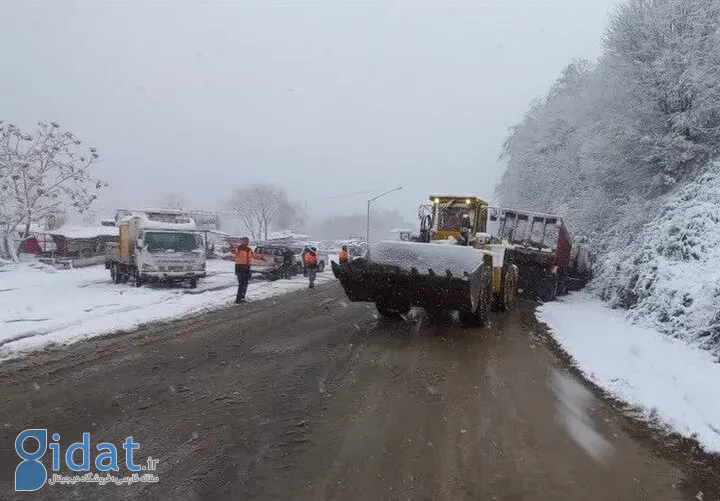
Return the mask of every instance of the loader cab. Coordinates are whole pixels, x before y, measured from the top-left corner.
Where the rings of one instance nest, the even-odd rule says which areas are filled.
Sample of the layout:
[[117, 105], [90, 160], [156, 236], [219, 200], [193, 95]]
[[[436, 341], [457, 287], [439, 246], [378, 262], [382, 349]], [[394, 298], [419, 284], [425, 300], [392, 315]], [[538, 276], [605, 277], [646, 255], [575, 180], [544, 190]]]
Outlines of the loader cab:
[[449, 237], [459, 239], [466, 235], [472, 236], [486, 231], [487, 204], [484, 200], [471, 196], [430, 196], [432, 211], [432, 223], [431, 240], [445, 240]]

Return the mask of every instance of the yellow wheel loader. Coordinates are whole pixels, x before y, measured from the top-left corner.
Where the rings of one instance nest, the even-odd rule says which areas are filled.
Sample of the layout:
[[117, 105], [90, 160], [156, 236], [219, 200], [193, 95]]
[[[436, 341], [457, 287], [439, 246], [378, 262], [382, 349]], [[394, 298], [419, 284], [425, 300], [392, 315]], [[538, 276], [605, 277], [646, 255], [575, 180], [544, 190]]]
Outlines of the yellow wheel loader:
[[474, 196], [430, 196], [430, 204], [420, 207], [419, 216], [421, 221], [419, 234], [408, 241], [381, 241], [371, 245], [364, 256], [342, 264], [332, 262], [332, 269], [351, 301], [374, 302], [381, 316], [390, 317], [402, 316], [412, 307], [422, 307], [432, 312], [457, 311], [462, 321], [470, 323], [486, 323], [491, 310], [508, 310], [512, 308], [517, 291], [518, 269], [509, 260], [505, 244], [495, 240], [487, 232], [488, 204]]

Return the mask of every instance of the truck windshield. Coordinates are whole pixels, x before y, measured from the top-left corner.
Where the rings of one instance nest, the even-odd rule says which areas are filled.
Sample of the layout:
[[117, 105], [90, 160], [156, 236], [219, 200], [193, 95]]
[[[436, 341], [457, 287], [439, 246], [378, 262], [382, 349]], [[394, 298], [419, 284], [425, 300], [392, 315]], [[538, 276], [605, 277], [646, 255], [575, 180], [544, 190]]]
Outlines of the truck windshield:
[[202, 247], [202, 241], [201, 236], [193, 233], [171, 232], [145, 232], [144, 240], [147, 251], [154, 252], [172, 250], [178, 252], [188, 252]]

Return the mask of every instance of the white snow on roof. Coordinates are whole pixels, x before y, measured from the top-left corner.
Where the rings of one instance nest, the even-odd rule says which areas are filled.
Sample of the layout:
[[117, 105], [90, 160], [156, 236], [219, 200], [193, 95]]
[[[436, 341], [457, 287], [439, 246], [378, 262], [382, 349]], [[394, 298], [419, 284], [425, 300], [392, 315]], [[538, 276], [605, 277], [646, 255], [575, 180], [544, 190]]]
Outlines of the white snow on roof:
[[[44, 230], [43, 226], [37, 223], [31, 223], [30, 228], [30, 233], [42, 233], [45, 231]], [[15, 227], [15, 231], [20, 233], [24, 233], [26, 228], [26, 224], [19, 224]]]
[[268, 233], [267, 241], [286, 239], [304, 239], [309, 237], [307, 235], [297, 234], [290, 230], [277, 230]]
[[67, 238], [75, 239], [94, 238], [100, 236], [116, 236], [120, 233], [117, 227], [103, 226], [95, 226], [91, 227], [62, 227], [58, 229], [45, 231], [43, 232], [49, 235], [56, 235], [63, 236]]
[[156, 208], [145, 208], [141, 209], [117, 209], [117, 211], [128, 212], [136, 214], [153, 213], [166, 214], [183, 215], [187, 215], [187, 211], [180, 209]]
[[161, 221], [154, 221], [143, 215], [129, 215], [120, 219], [120, 223], [134, 219], [139, 219], [139, 225], [142, 229], [157, 230], [164, 230], [171, 231], [169, 230], [182, 231], [197, 231], [197, 228], [193, 220], [187, 223], [173, 223]]

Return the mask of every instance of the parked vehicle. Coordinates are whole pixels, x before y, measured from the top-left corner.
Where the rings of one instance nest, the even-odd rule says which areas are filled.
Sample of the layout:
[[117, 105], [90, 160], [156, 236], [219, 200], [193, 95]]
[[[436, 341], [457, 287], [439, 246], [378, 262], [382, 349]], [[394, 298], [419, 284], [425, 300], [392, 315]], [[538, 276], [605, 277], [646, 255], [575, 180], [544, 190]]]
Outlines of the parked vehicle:
[[254, 250], [256, 257], [252, 262], [252, 268], [253, 272], [261, 275], [270, 280], [276, 280], [282, 278], [290, 278], [298, 274], [302, 273], [302, 262], [296, 252], [295, 248], [283, 245], [259, 245]]
[[116, 284], [131, 280], [138, 287], [147, 282], [188, 282], [191, 287], [196, 287], [199, 279], [206, 276], [206, 256], [202, 235], [196, 229], [194, 221], [189, 217], [180, 215], [169, 220], [166, 213], [161, 220], [152, 219], [152, 214], [139, 214], [135, 213], [118, 219], [119, 235], [119, 243], [107, 243], [106, 248], [105, 267], [110, 270], [111, 277]]

